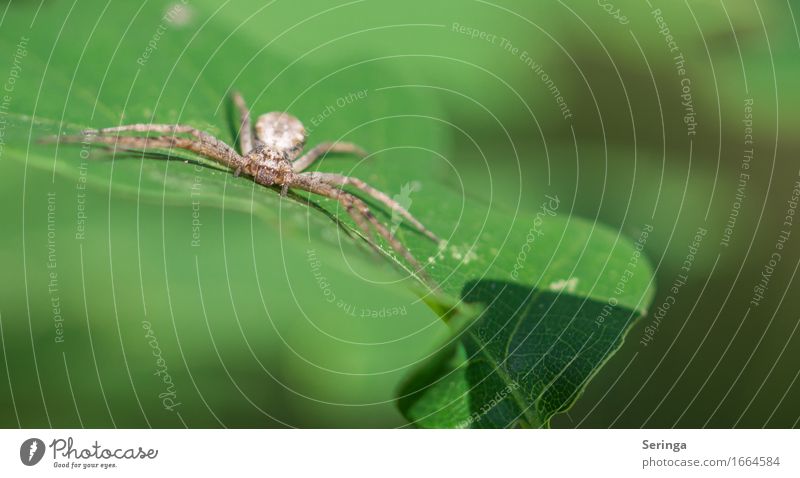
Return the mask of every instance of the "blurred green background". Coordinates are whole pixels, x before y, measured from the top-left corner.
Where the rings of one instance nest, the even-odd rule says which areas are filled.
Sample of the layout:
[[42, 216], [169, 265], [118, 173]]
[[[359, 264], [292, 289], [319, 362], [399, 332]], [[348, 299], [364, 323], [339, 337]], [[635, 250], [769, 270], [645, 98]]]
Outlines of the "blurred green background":
[[[306, 224], [259, 223], [248, 201], [221, 207], [226, 195], [203, 192], [201, 246], [192, 247], [191, 179], [139, 197], [140, 174], [82, 189], [80, 174], [61, 174], [68, 165], [42, 161], [31, 132], [116, 124], [129, 115], [206, 125], [223, 123], [227, 91], [240, 84], [264, 86], [245, 90], [257, 113], [287, 108], [305, 121], [316, 141], [353, 134], [360, 142], [429, 158], [457, 189], [515, 212], [522, 220], [538, 210], [543, 192], [557, 192], [565, 212], [616, 228], [634, 239], [645, 224], [654, 226], [645, 250], [656, 272], [657, 293], [650, 312], [628, 335], [625, 345], [597, 375], [572, 410], [554, 420], [557, 427], [791, 427], [797, 424], [799, 338], [795, 335], [800, 307], [793, 280], [800, 258], [793, 231], [758, 306], [749, 305], [782, 230], [798, 176], [800, 44], [795, 21], [800, 5], [791, 1], [542, 1], [257, 1], [117, 2], [59, 1], [0, 3], [0, 81], [17, 77], [3, 104], [4, 131], [0, 173], [6, 222], [2, 242], [0, 427], [27, 427], [392, 427], [406, 424], [393, 402], [398, 383], [447, 333], [439, 318], [407, 288], [395, 286], [397, 272], [328, 228], [316, 239], [298, 233]], [[428, 119], [404, 126], [402, 117], [355, 134], [336, 114], [315, 123], [325, 104], [363, 119], [398, 114]], [[164, 383], [153, 373], [166, 367], [173, 380], [177, 414], [163, 407]], [[671, 304], [647, 346], [639, 342], [663, 303]], [[699, 227], [708, 231], [687, 271], [681, 269]], [[396, 86], [411, 89], [402, 101], [380, 102], [381, 92]], [[172, 164], [137, 165], [130, 172], [158, 175]], [[78, 213], [85, 203], [86, 236], [76, 239]], [[366, 87], [370, 101], [336, 102]], [[63, 342], [56, 343], [55, 304], [63, 318]], [[685, 124], [687, 83], [696, 127]], [[353, 311], [386, 311], [385, 317], [353, 319]], [[752, 146], [748, 141], [745, 105], [752, 101]], [[154, 335], [165, 360], [157, 365], [149, 348]], [[56, 268], [49, 267], [48, 239], [55, 237]], [[48, 193], [56, 198], [54, 221], [48, 221]], [[676, 293], [669, 289], [684, 272], [687, 282]], [[724, 231], [734, 209], [738, 212], [732, 232]], [[665, 27], [678, 47], [671, 53]], [[309, 214], [308, 223], [322, 225], [324, 220]], [[47, 289], [56, 271], [57, 291]], [[231, 141], [231, 130], [214, 132]]]

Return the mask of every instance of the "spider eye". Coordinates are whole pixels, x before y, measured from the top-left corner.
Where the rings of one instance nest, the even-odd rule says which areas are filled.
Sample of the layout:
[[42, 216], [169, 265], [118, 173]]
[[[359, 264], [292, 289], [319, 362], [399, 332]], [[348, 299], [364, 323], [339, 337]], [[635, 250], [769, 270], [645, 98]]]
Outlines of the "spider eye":
[[270, 149], [284, 153], [290, 159], [296, 158], [302, 150], [306, 140], [306, 132], [302, 123], [295, 117], [287, 113], [279, 112], [272, 112], [260, 116], [256, 125], [256, 135], [258, 140]]

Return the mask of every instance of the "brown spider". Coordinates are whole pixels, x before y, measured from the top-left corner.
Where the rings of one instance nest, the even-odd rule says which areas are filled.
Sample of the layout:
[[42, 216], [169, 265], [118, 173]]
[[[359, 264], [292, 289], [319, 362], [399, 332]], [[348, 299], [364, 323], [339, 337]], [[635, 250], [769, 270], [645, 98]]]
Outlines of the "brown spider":
[[[68, 143], [88, 142], [134, 149], [160, 148], [188, 150], [228, 167], [237, 175], [244, 174], [259, 184], [269, 187], [281, 187], [281, 196], [285, 196], [290, 188], [303, 190], [336, 200], [343, 206], [373, 247], [377, 247], [370, 226], [415, 268], [416, 272], [426, 278], [419, 263], [394, 235], [376, 218], [362, 199], [344, 190], [344, 186], [351, 186], [377, 200], [405, 218], [424, 235], [437, 243], [441, 240], [388, 195], [357, 178], [338, 174], [319, 172], [303, 172], [326, 153], [349, 153], [364, 157], [368, 154], [356, 144], [341, 142], [327, 142], [317, 145], [301, 156], [306, 140], [306, 132], [302, 123], [295, 117], [283, 112], [272, 112], [261, 115], [253, 128], [248, 107], [240, 94], [234, 91], [232, 98], [239, 113], [241, 130], [239, 136], [240, 154], [224, 142], [209, 134], [187, 125], [153, 124], [134, 124], [98, 129], [84, 130], [80, 136], [60, 136], [56, 141]], [[154, 133], [169, 133], [161, 136], [119, 136], [123, 132]]]

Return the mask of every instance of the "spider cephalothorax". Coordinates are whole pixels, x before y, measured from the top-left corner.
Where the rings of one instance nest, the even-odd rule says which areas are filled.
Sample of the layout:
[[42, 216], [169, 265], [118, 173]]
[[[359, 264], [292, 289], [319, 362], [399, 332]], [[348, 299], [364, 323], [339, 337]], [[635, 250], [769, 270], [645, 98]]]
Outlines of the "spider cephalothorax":
[[[239, 152], [214, 136], [187, 125], [153, 124], [136, 124], [84, 131], [82, 135], [58, 137], [57, 141], [73, 143], [89, 142], [131, 149], [159, 148], [188, 150], [228, 167], [236, 174], [250, 177], [257, 183], [269, 187], [278, 186], [285, 197], [289, 189], [300, 189], [336, 200], [342, 205], [374, 247], [373, 231], [377, 232], [393, 249], [399, 253], [424, 277], [421, 266], [386, 226], [376, 219], [365, 202], [355, 195], [344, 190], [344, 186], [350, 186], [382, 203], [404, 218], [431, 240], [439, 242], [438, 238], [396, 201], [358, 178], [331, 173], [309, 172], [305, 170], [326, 153], [348, 153], [366, 157], [364, 150], [354, 144], [344, 142], [320, 143], [302, 155], [306, 140], [306, 131], [302, 123], [294, 116], [281, 112], [273, 112], [260, 115], [254, 129], [249, 111], [241, 95], [233, 93], [233, 100], [240, 115]], [[144, 133], [140, 135], [119, 135], [124, 132]], [[161, 133], [161, 136], [151, 136], [146, 133]]]
[[293, 172], [292, 163], [287, 153], [264, 144], [257, 143], [253, 150], [248, 153], [244, 156], [245, 163], [233, 172], [237, 175], [243, 173], [248, 176], [252, 177], [256, 182], [265, 186], [270, 186], [279, 185], [283, 186], [282, 193], [285, 197]]

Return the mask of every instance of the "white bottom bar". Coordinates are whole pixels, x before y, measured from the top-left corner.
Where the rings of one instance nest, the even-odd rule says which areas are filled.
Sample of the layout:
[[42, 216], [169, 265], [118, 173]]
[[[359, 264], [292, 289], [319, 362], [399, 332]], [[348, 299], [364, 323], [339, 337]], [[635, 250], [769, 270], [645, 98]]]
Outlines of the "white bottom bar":
[[[147, 473], [162, 476], [172, 473], [197, 473], [203, 476], [225, 473], [229, 476], [345, 476], [349, 477], [470, 476], [577, 476], [581, 473], [605, 476], [800, 476], [800, 468], [797, 461], [800, 432], [789, 430], [511, 430], [482, 431], [433, 430], [5, 430], [0, 432], [0, 471], [3, 476], [79, 476], [89, 474], [101, 476], [139, 477]], [[38, 463], [28, 466], [23, 461], [35, 461], [40, 456]]]

